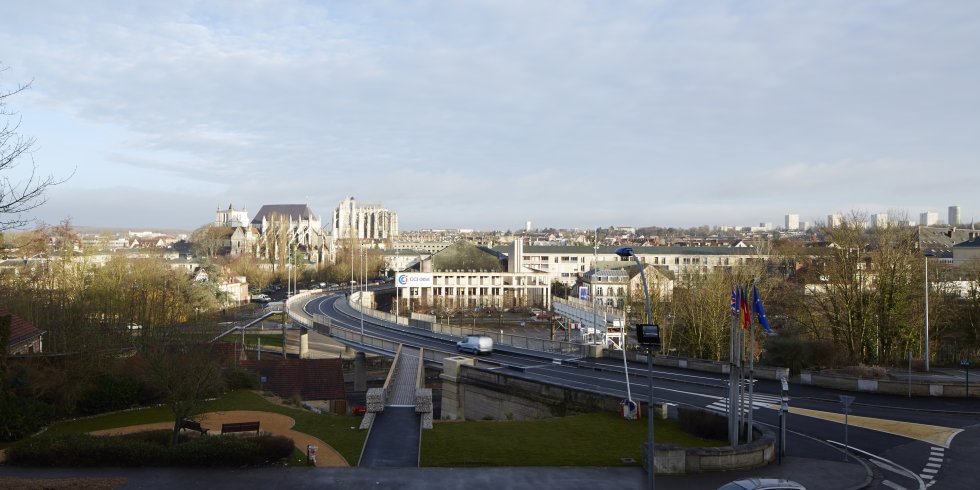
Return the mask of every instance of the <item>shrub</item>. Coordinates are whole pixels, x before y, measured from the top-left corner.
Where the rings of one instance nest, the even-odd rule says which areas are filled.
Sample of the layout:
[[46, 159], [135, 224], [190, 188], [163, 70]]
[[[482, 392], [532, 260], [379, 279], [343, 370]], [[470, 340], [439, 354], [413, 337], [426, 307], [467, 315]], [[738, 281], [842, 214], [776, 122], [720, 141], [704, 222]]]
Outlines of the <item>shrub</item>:
[[849, 366], [841, 369], [840, 372], [847, 375], [860, 378], [883, 379], [888, 377], [888, 373], [886, 368], [879, 366], [869, 366], [862, 364], [855, 366]]
[[54, 418], [55, 412], [52, 406], [43, 402], [29, 398], [16, 396], [0, 396], [0, 441], [13, 441], [25, 438], [37, 432]]
[[34, 466], [147, 466], [166, 464], [168, 458], [166, 448], [150, 442], [122, 437], [103, 437], [74, 433], [39, 437], [26, 440], [11, 446], [7, 452], [8, 462], [15, 465]]
[[81, 415], [90, 415], [129, 408], [138, 404], [140, 400], [141, 388], [140, 382], [130, 377], [106, 374], [102, 374], [95, 381], [94, 388], [83, 395], [76, 405], [77, 412]]
[[259, 375], [243, 369], [237, 368], [226, 368], [223, 373], [228, 390], [245, 389], [256, 389], [260, 388]]
[[22, 441], [10, 447], [7, 452], [8, 462], [13, 465], [32, 466], [161, 466], [165, 465], [188, 466], [231, 466], [235, 467], [268, 465], [292, 456], [294, 449], [292, 439], [264, 434], [253, 437], [230, 436], [182, 437], [180, 442], [171, 448], [166, 446], [168, 431], [151, 431], [146, 433], [117, 436], [96, 436], [78, 433], [43, 436]]
[[222, 436], [198, 437], [174, 447], [173, 464], [183, 466], [258, 466], [277, 462], [292, 455], [293, 449], [293, 441], [287, 437], [263, 434], [253, 437], [228, 435]]

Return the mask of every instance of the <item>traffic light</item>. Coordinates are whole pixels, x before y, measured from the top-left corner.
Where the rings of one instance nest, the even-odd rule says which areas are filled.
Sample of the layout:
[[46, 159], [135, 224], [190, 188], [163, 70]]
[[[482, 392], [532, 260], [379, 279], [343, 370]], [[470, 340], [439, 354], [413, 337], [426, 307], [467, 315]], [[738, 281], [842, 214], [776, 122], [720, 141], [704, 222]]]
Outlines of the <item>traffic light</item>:
[[647, 345], [660, 346], [661, 341], [659, 325], [655, 324], [636, 324], [636, 337], [638, 344]]

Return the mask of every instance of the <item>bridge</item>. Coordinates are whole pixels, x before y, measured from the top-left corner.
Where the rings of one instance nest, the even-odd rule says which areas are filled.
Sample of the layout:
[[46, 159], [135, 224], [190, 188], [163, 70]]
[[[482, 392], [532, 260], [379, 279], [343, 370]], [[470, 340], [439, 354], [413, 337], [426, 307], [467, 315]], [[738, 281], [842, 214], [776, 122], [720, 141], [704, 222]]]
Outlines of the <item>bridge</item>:
[[[455, 344], [467, 329], [394, 318], [382, 312], [366, 311], [362, 325], [357, 298], [329, 295], [301, 295], [290, 299], [288, 309], [293, 320], [311, 330], [356, 349], [392, 357], [408, 346], [419, 348], [418, 360], [430, 367], [443, 370], [442, 415], [476, 420], [488, 416], [501, 418], [502, 413], [484, 414], [471, 403], [458, 404], [465, 409], [454, 413], [453, 398], [464, 399], [479, 391], [479, 396], [492, 396], [496, 393], [534, 390], [557, 393], [569, 411], [578, 403], [615, 411], [615, 401], [625, 397], [627, 382], [636, 400], [647, 400], [647, 376], [654, 377], [654, 402], [670, 411], [681, 405], [723, 411], [728, 381], [724, 363], [658, 356], [652, 372], [645, 369], [646, 356], [633, 352], [610, 354], [584, 345], [536, 339], [496, 332], [497, 347], [493, 355], [476, 358], [456, 355]], [[928, 470], [937, 451], [955, 455], [954, 441], [961, 430], [971, 427], [978, 413], [969, 400], [943, 399], [939, 411], [934, 399], [927, 396], [908, 397], [861, 392], [851, 409], [850, 420], [859, 420], [861, 425], [850, 424], [851, 440], [857, 442], [866, 464], [883, 465], [889, 488], [920, 488], [919, 484], [937, 478]], [[837, 390], [793, 383], [790, 389], [793, 397], [788, 418], [788, 453], [840, 461], [842, 446], [842, 423]], [[781, 393], [779, 382], [767, 378], [763, 368], [756, 371], [761, 375], [754, 385], [760, 401], [747, 409], [754, 410], [756, 425], [778, 428], [778, 404], [761, 403]], [[500, 399], [517, 418], [556, 415], [544, 407]], [[942, 387], [930, 384], [915, 387], [917, 393], [942, 392]]]

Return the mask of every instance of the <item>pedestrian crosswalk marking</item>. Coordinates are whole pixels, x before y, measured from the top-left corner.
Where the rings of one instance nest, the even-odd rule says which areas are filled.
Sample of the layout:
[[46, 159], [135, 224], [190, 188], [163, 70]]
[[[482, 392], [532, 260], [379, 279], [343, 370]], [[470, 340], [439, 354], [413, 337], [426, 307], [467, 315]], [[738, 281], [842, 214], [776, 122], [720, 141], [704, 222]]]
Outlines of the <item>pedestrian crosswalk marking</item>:
[[[752, 399], [752, 405], [753, 409], [762, 408], [769, 408], [771, 405], [781, 403], [781, 399], [778, 395], [757, 394], [753, 394]], [[726, 413], [728, 412], [729, 399], [727, 398], [722, 398], [708, 405], [706, 408], [715, 411]], [[749, 397], [745, 396], [743, 404], [743, 409], [747, 409], [749, 406]]]

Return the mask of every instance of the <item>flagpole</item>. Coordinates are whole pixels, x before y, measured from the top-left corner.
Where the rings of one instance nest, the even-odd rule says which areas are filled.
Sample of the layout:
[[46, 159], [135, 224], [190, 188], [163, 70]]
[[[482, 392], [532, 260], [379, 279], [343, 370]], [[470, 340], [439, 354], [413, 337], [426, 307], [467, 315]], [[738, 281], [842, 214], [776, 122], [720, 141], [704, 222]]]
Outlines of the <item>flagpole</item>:
[[739, 333], [740, 342], [739, 347], [739, 373], [740, 377], [739, 388], [739, 433], [747, 420], [748, 416], [746, 412], [746, 389], [745, 362], [747, 333], [745, 327], [745, 315], [749, 314], [748, 306], [747, 289], [743, 288], [741, 292], [740, 307], [741, 311], [739, 320], [740, 324]]
[[731, 327], [728, 333], [728, 361], [729, 365], [728, 374], [728, 442], [734, 447], [738, 445], [738, 412], [736, 412], [738, 399], [738, 323], [739, 299], [737, 295], [738, 288], [732, 287], [732, 322]]
[[[742, 428], [745, 427], [745, 328], [739, 325], [738, 332], [738, 440], [742, 441]], [[740, 312], [739, 315], [744, 315], [744, 312]], [[743, 322], [740, 317], [739, 323]], [[738, 309], [742, 309], [741, 304]]]
[[736, 328], [737, 309], [738, 301], [736, 297], [735, 289], [733, 287], [732, 292], [732, 320], [730, 326], [729, 359], [729, 379], [728, 402], [728, 432], [730, 444], [734, 447], [737, 443], [737, 439], [735, 411], [735, 392], [737, 380], [737, 370], [735, 362], [736, 345]]
[[[754, 375], [754, 322], [750, 322], [749, 348], [750, 350], [749, 359], [749, 383], [748, 387], [749, 391], [747, 438], [747, 443], [751, 443], [753, 439], [753, 413]], [[753, 291], [755, 287], [753, 283]]]

